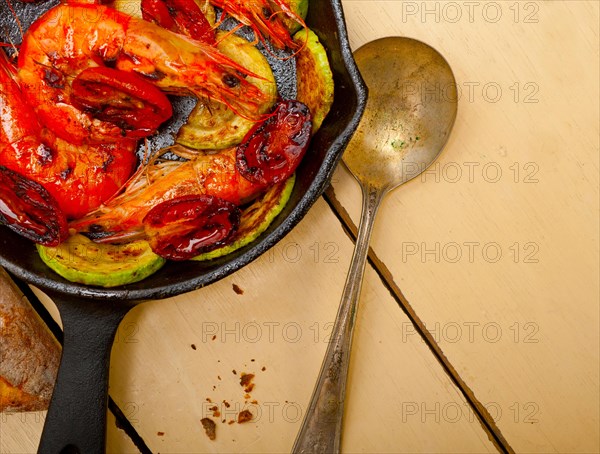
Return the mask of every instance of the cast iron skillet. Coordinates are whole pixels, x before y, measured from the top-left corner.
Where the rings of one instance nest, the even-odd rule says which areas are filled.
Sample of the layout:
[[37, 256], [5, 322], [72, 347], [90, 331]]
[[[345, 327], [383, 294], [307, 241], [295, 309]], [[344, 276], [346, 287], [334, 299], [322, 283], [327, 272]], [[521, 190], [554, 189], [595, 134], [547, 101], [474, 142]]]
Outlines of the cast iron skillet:
[[[311, 0], [307, 24], [320, 38], [327, 50], [335, 80], [335, 100], [331, 112], [312, 141], [311, 146], [297, 173], [297, 181], [290, 201], [284, 211], [273, 223], [266, 232], [250, 245], [227, 256], [207, 262], [171, 262], [154, 275], [141, 282], [112, 289], [106, 289], [70, 283], [54, 273], [42, 263], [32, 243], [18, 236], [4, 226], [0, 226], [0, 264], [19, 278], [44, 290], [59, 307], [64, 330], [64, 348], [58, 377], [39, 448], [42, 453], [79, 452], [87, 454], [104, 452], [105, 444], [107, 393], [110, 350], [118, 324], [133, 306], [147, 300], [165, 298], [200, 288], [224, 277], [251, 262], [274, 245], [298, 223], [325, 189], [349, 139], [358, 124], [366, 103], [366, 88], [354, 63], [348, 41], [340, 0]], [[22, 21], [27, 25], [45, 5], [18, 5]], [[7, 31], [7, 17], [4, 12], [0, 32]]]

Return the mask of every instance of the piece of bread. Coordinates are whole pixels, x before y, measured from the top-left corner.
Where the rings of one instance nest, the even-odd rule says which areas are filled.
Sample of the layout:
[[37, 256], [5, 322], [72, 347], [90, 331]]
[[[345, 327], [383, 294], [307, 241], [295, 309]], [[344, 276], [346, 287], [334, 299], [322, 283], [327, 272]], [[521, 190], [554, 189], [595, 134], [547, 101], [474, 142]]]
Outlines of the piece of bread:
[[60, 345], [22, 293], [4, 270], [0, 267], [0, 411], [35, 411], [47, 409], [51, 397], [60, 359]]

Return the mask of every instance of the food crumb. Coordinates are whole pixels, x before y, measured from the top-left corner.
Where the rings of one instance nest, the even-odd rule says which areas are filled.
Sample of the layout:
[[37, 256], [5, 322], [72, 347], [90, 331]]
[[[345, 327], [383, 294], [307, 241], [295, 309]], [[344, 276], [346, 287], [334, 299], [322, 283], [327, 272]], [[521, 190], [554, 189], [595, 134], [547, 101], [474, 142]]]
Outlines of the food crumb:
[[226, 423], [226, 419], [224, 419], [223, 418], [222, 423]]
[[208, 403], [212, 403], [212, 400], [211, 399], [207, 397], [206, 400]]
[[255, 362], [255, 359], [251, 359], [251, 362]]
[[239, 295], [243, 295], [244, 293], [243, 289], [236, 284], [235, 283], [231, 285], [235, 293]]
[[217, 336], [215, 335], [213, 335], [212, 338], [213, 341], [216, 340]]
[[202, 418], [201, 421], [203, 427], [206, 433], [206, 434], [210, 440], [215, 440], [216, 438], [216, 425], [212, 419], [208, 418]]
[[191, 348], [194, 350], [197, 350], [197, 348], [195, 344], [191, 344]]
[[241, 376], [240, 380], [240, 384], [244, 389], [245, 392], [248, 393], [252, 391], [255, 385], [251, 382], [255, 376], [254, 374], [250, 374], [242, 373]]
[[258, 401], [257, 400], [253, 400], [249, 403], [256, 405], [258, 405]]
[[242, 410], [238, 415], [238, 424], [244, 423], [249, 421], [252, 420], [253, 416], [253, 414], [248, 410]]
[[227, 409], [228, 408], [231, 406], [230, 403], [225, 400], [223, 400], [223, 403]]
[[230, 425], [234, 424], [236, 422], [233, 420], [231, 420], [227, 423]]
[[266, 371], [266, 367], [264, 365], [261, 369], [261, 371]]
[[217, 376], [218, 380], [222, 380], [220, 375]]
[[163, 432], [159, 431], [158, 433], [157, 431], [157, 436], [163, 436], [166, 434]]
[[237, 375], [237, 371], [234, 369], [233, 368], [232, 373], [235, 375]]

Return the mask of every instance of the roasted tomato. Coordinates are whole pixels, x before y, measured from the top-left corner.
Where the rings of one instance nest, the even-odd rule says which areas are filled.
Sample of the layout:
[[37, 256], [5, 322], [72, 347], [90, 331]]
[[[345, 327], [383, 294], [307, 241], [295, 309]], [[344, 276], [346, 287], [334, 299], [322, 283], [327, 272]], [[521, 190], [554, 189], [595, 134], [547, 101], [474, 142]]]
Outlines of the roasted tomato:
[[0, 223], [6, 224], [9, 228], [23, 236], [37, 243], [48, 246], [56, 246], [68, 237], [67, 221], [65, 216], [54, 199], [43, 186], [3, 166], [0, 166]]
[[100, 120], [111, 122], [119, 126], [127, 137], [145, 137], [155, 132], [160, 125], [172, 116], [172, 106], [168, 98], [161, 90], [135, 73], [121, 71], [106, 67], [93, 67], [82, 71], [74, 80], [72, 86], [71, 103], [76, 107]]
[[237, 147], [236, 163], [238, 170], [242, 176], [252, 182], [262, 184], [273, 184], [287, 179], [295, 170], [307, 150], [312, 130], [312, 118], [309, 108], [301, 102], [293, 100], [286, 100], [278, 103], [272, 115], [262, 122], [255, 125], [248, 133], [241, 144]]
[[192, 0], [142, 0], [141, 5], [142, 15], [145, 20], [155, 23], [171, 31], [184, 34], [199, 41], [212, 45], [216, 45], [216, 36], [214, 30], [204, 14], [196, 2]]
[[143, 221], [144, 227], [150, 246], [154, 252], [164, 258], [172, 260], [186, 260], [224, 245], [228, 242], [239, 226], [241, 211], [236, 205], [215, 196], [203, 195], [193, 195], [181, 197], [166, 201], [158, 205], [148, 212]]

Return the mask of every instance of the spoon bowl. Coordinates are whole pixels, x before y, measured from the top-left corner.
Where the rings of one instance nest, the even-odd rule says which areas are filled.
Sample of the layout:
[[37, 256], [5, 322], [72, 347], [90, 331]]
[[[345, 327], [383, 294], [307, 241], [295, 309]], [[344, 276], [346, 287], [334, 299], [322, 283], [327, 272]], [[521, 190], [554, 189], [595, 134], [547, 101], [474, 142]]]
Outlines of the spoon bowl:
[[383, 197], [387, 192], [420, 174], [432, 164], [446, 144], [457, 114], [457, 90], [454, 76], [448, 63], [436, 50], [421, 42], [410, 38], [392, 37], [369, 42], [354, 53], [355, 60], [369, 91], [365, 113], [343, 156], [343, 161], [362, 186], [363, 204], [356, 245], [326, 355], [306, 414], [293, 448], [293, 453], [339, 453], [341, 444], [343, 408], [353, 330], [374, 219]]
[[419, 175], [436, 159], [446, 143], [455, 120], [457, 111], [457, 92], [455, 78], [447, 62], [436, 50], [424, 43], [410, 38], [388, 37], [367, 43], [354, 53], [355, 60], [369, 90], [366, 110], [357, 130], [343, 155], [344, 163], [359, 181], [391, 189]]

